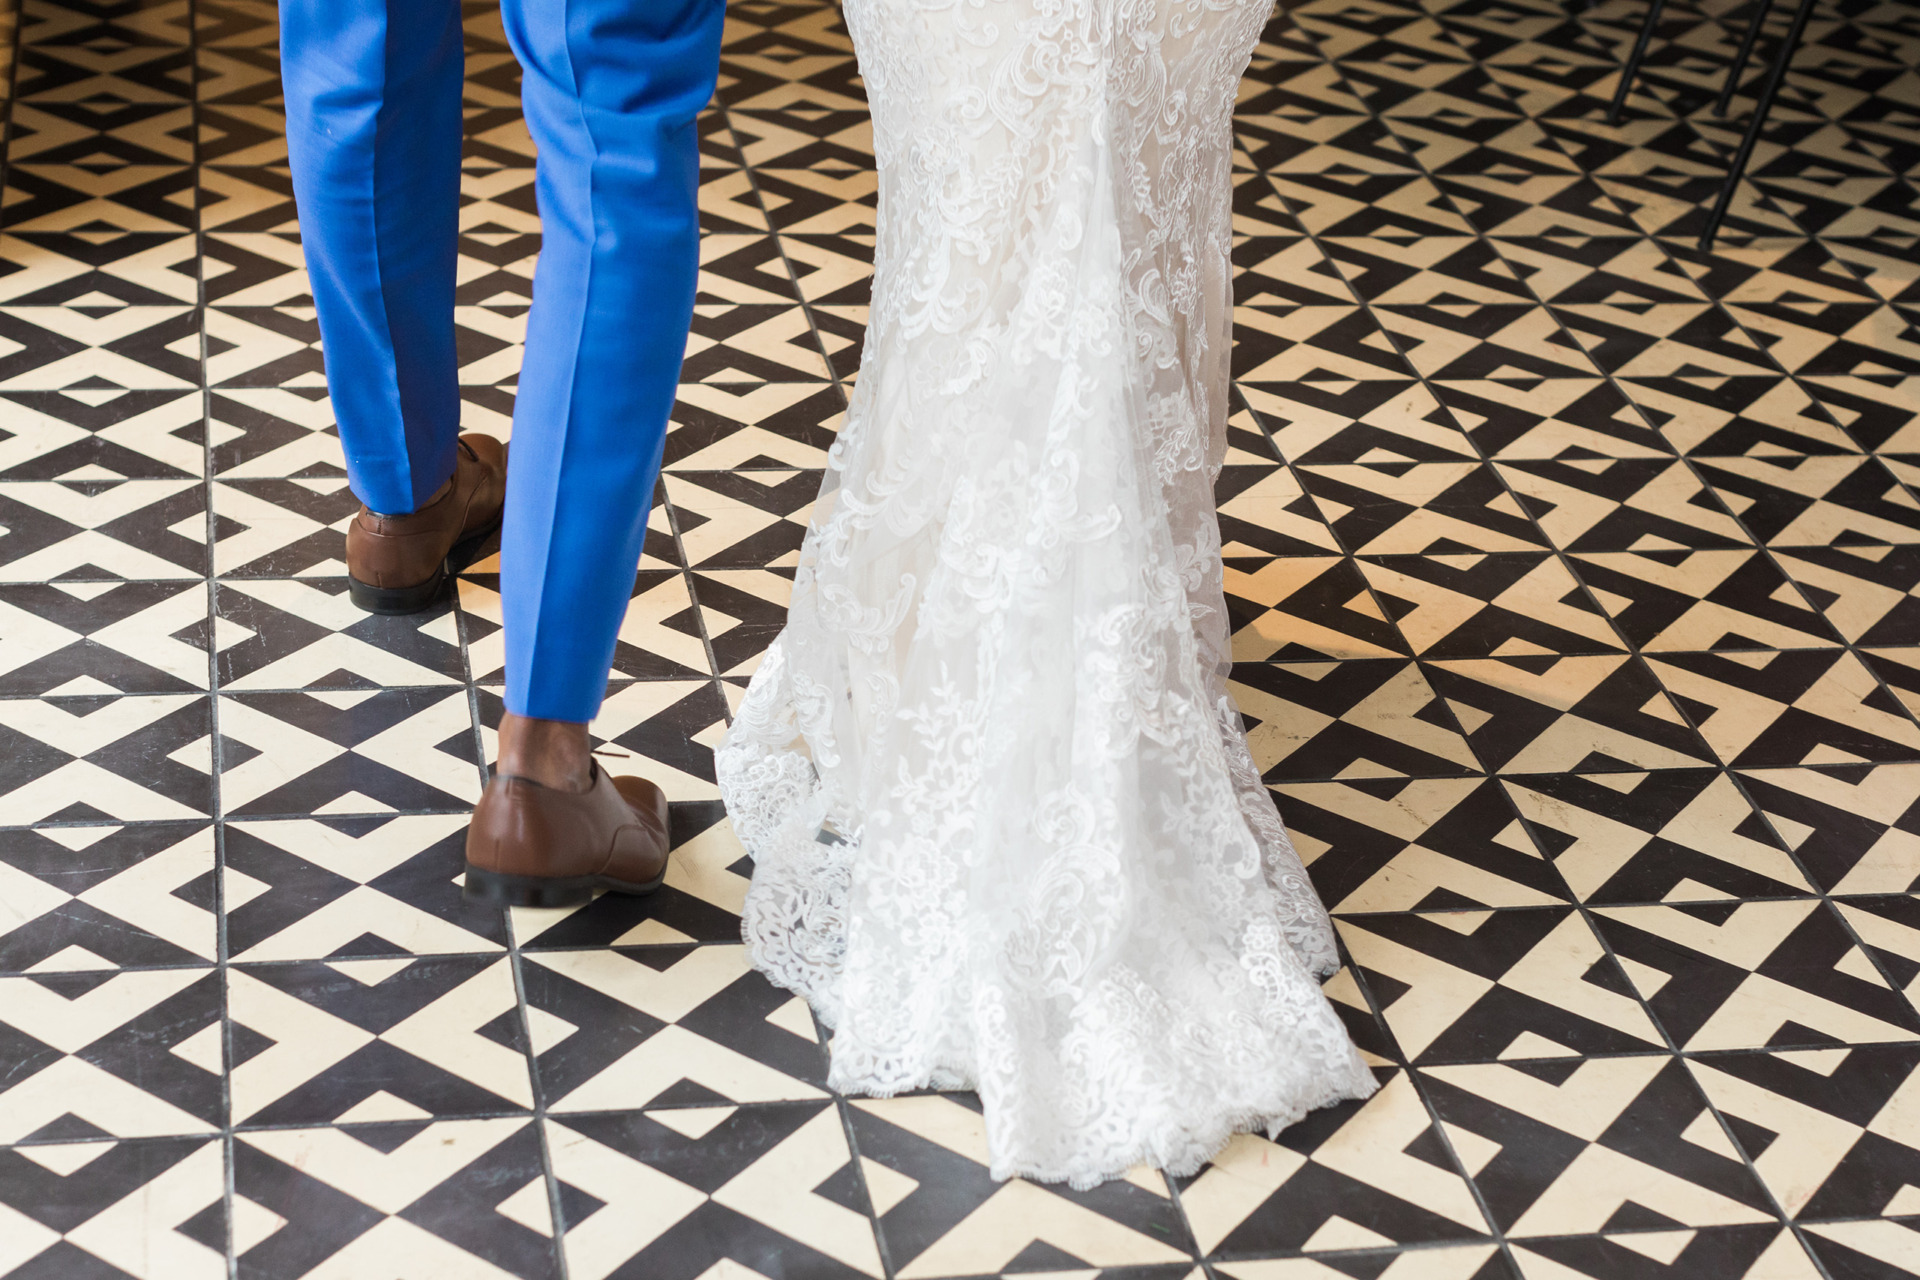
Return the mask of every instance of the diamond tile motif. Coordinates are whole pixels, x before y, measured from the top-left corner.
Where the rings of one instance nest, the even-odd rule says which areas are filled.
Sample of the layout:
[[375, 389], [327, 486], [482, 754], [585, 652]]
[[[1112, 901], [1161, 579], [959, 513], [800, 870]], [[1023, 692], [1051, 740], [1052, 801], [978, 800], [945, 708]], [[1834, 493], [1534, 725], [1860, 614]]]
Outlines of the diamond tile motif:
[[207, 823], [159, 823], [76, 825], [0, 831], [0, 972], [46, 973], [209, 963], [217, 959], [219, 921], [215, 913], [215, 834]]
[[1339, 920], [1339, 934], [1400, 1047], [1415, 1061], [1572, 1058], [1582, 1054], [1643, 1052], [1660, 1044], [1657, 1027], [1635, 997], [1629, 979], [1585, 920], [1567, 909], [1389, 914]]
[[237, 961], [304, 960], [502, 951], [507, 937], [498, 914], [465, 905], [460, 894], [465, 822], [462, 813], [242, 820], [225, 825], [222, 882], [228, 953]]
[[572, 1273], [617, 1277], [698, 1277], [711, 1274], [878, 1277], [884, 1274], [861, 1175], [869, 1160], [853, 1158], [836, 1104], [822, 1100], [757, 1107], [712, 1106], [549, 1121], [548, 1140], [565, 1220], [564, 1248]]
[[[1305, 0], [1273, 15], [1241, 86], [1232, 126], [1232, 383], [1217, 487], [1234, 694], [1254, 755], [1345, 948], [1324, 989], [1381, 1089], [1270, 1134], [1241, 1134], [1190, 1177], [1143, 1168], [1091, 1191], [989, 1178], [979, 1099], [964, 1091], [843, 1099], [827, 1088], [831, 1030], [753, 970], [739, 931], [752, 865], [719, 800], [712, 754], [786, 613], [805, 532], [863, 358], [880, 196], [864, 82], [838, 8], [821, 0], [732, 0], [717, 99], [700, 117], [699, 291], [653, 507], [593, 744], [608, 771], [648, 776], [669, 794], [673, 859], [657, 894], [503, 913], [463, 900], [466, 817], [496, 750], [506, 673], [495, 546], [418, 616], [370, 617], [347, 601], [342, 535], [358, 503], [348, 487], [287, 166], [276, 9], [263, 0], [27, 0], [0, 13], [0, 753], [0, 1278], [915, 1280], [1883, 1280], [1920, 1263], [1920, 274], [1920, 33], [1902, 6], [1820, 7], [1712, 252], [1694, 245], [1757, 81], [1724, 119], [1709, 108], [1745, 13], [1671, 0], [1619, 125], [1606, 113], [1645, 5]], [[509, 437], [540, 241], [535, 152], [498, 6], [469, 2], [455, 327], [462, 429]]]
[[429, 809], [458, 811], [478, 800], [479, 786], [472, 720], [466, 693], [429, 689], [364, 689], [236, 694], [221, 699], [221, 789], [225, 812], [236, 815], [343, 815]]
[[0, 978], [0, 1050], [10, 1070], [0, 1090], [0, 1142], [63, 1138], [147, 1137], [210, 1132], [222, 1124], [222, 1068], [220, 976], [204, 966], [146, 970], [45, 972]]
[[1328, 908], [1336, 914], [1551, 905], [1568, 900], [1566, 893], [1495, 782], [1481, 778], [1357, 779], [1338, 782], [1289, 783], [1275, 789], [1295, 847]]
[[62, 1275], [166, 1275], [188, 1280], [216, 1280], [226, 1274], [223, 1164], [220, 1141], [199, 1136], [116, 1140], [102, 1138], [58, 1146], [0, 1148], [0, 1216], [7, 1224], [5, 1243], [0, 1245], [0, 1264], [9, 1276]]
[[[1240, 1135], [1195, 1178], [1181, 1181], [1181, 1201], [1201, 1251], [1212, 1257], [1230, 1258], [1267, 1253], [1372, 1248], [1397, 1244], [1476, 1241], [1487, 1235], [1487, 1223], [1407, 1071], [1379, 1070], [1381, 1089], [1372, 1098], [1319, 1112], [1273, 1141], [1257, 1135]], [[1445, 1255], [1465, 1262], [1475, 1251]], [[1221, 1269], [1236, 1274], [1231, 1263]]]
[[1920, 1061], [1920, 1046], [1884, 1045], [1703, 1056], [1687, 1062], [1700, 1087], [1727, 1118], [1735, 1138], [1753, 1159], [1753, 1165], [1788, 1215], [1812, 1219], [1909, 1213], [1913, 1194], [1905, 1188], [1920, 1183], [1920, 1133], [1905, 1116]]
[[1769, 822], [1821, 890], [1838, 894], [1902, 892], [1920, 888], [1920, 767], [1911, 763], [1873, 766], [1758, 769], [1741, 772], [1741, 782]]
[[1194, 1248], [1175, 1208], [1164, 1176], [1144, 1167], [1085, 1193], [1018, 1180], [995, 1184], [988, 1176], [984, 1121], [965, 1095], [923, 1095], [851, 1102], [850, 1117], [880, 1235], [902, 1278], [955, 1276], [1035, 1269], [1078, 1270], [1189, 1263]]
[[1491, 468], [1463, 462], [1446, 463], [1318, 465], [1297, 468], [1303, 482], [1337, 534], [1349, 548], [1359, 554], [1508, 552], [1530, 550], [1542, 544], [1527, 514]]
[[1701, 549], [1688, 551], [1590, 553], [1572, 557], [1575, 568], [1623, 635], [1643, 651], [1791, 648], [1830, 646], [1838, 639], [1809, 602], [1765, 556], [1755, 551]]
[[489, 955], [417, 959], [392, 955], [375, 958], [238, 966], [229, 972], [227, 1001], [234, 1042], [230, 1105], [235, 1123], [287, 1125], [409, 1120], [501, 1112], [532, 1107], [525, 1043], [509, 961]]
[[1703, 736], [1725, 763], [1754, 766], [1898, 760], [1920, 745], [1920, 726], [1857, 656], [1840, 649], [1665, 655], [1649, 663], [1661, 681], [1693, 716]]
[[1476, 766], [1473, 753], [1418, 665], [1403, 661], [1356, 661], [1350, 662], [1243, 664], [1235, 667], [1234, 693], [1255, 761], [1269, 782], [1298, 778], [1378, 778], [1465, 773]]
[[81, 466], [81, 475], [65, 480], [0, 482], [0, 526], [8, 530], [0, 539], [0, 581], [16, 583], [42, 582], [66, 578], [111, 579], [192, 579], [206, 573], [207, 518], [203, 486], [191, 479], [128, 479], [106, 470], [97, 477]]
[[1294, 556], [1283, 559], [1253, 561], [1251, 557], [1227, 563], [1226, 588], [1233, 627], [1234, 657], [1246, 663], [1279, 659], [1387, 658], [1402, 651], [1401, 640], [1355, 564], [1342, 558]]
[[1658, 1230], [1524, 1241], [1513, 1246], [1514, 1256], [1524, 1277], [1549, 1277], [1670, 1276], [1715, 1275], [1750, 1280], [1813, 1280], [1822, 1273], [1789, 1228], [1756, 1224], [1666, 1231]]
[[1711, 762], [1709, 751], [1685, 721], [1671, 694], [1656, 683], [1655, 675], [1626, 656], [1601, 654], [1584, 656], [1528, 655], [1436, 662], [1423, 667], [1437, 692], [1453, 709], [1477, 755], [1487, 769], [1518, 773], [1677, 768]]
[[328, 1128], [286, 1128], [247, 1133], [235, 1140], [232, 1232], [240, 1276], [255, 1278], [314, 1273], [367, 1274], [379, 1271], [535, 1280], [559, 1275], [551, 1241], [554, 1231], [538, 1133], [530, 1119], [503, 1117]]
[[1426, 657], [1531, 657], [1558, 653], [1613, 652], [1624, 647], [1616, 633], [1559, 559], [1544, 553], [1459, 554], [1363, 558], [1361, 571], [1412, 650]]
[[1704, 460], [1698, 464], [1702, 477], [1757, 538], [1774, 547], [1827, 547], [1874, 542], [1908, 544], [1920, 539], [1920, 503], [1881, 461], [1842, 455]]
[[212, 809], [210, 710], [206, 697], [175, 694], [116, 696], [87, 689], [84, 693], [35, 699], [0, 699], [0, 823], [25, 825], [49, 820], [90, 822], [183, 819], [204, 816]]
[[1434, 1066], [1419, 1072], [1437, 1111], [1497, 1224], [1513, 1237], [1585, 1235], [1631, 1228], [1683, 1229], [1769, 1224], [1775, 1220], [1758, 1179], [1741, 1158], [1681, 1059], [1663, 1054], [1586, 1059], [1563, 1058]]
[[[754, 1103], [824, 1098], [824, 1058], [811, 1014], [803, 1001], [774, 989], [750, 969], [743, 946], [530, 951], [524, 963], [528, 1015], [542, 1090], [554, 1114], [669, 1105]], [[662, 929], [641, 924], [636, 941], [660, 940]]]
[[1920, 1019], [1861, 947], [1833, 909], [1817, 900], [1604, 907], [1596, 909], [1596, 923], [1632, 985], [1679, 1048], [1689, 1051], [1758, 1046], [1778, 1049], [1911, 1040], [1920, 1028]]
[[208, 688], [206, 641], [208, 614], [205, 584], [193, 581], [94, 581], [22, 584], [0, 587], [0, 616], [6, 628], [6, 647], [0, 654], [0, 690], [7, 694], [100, 693], [171, 694]]
[[220, 684], [228, 690], [333, 689], [371, 690], [386, 687], [450, 685], [461, 682], [459, 622], [445, 605], [400, 618], [365, 614], [350, 602], [343, 579], [237, 579], [221, 584], [216, 625]]
[[1503, 463], [1498, 469], [1554, 546], [1563, 550], [1660, 552], [1699, 547], [1730, 547], [1751, 545], [1744, 529], [1714, 497], [1705, 482], [1685, 464], [1670, 459], [1573, 459]]
[[1815, 886], [1746, 797], [1733, 776], [1713, 770], [1667, 769], [1641, 772], [1509, 776], [1502, 781], [1514, 805], [1564, 881], [1579, 899], [1588, 903], [1677, 902], [1796, 896], [1814, 893]]

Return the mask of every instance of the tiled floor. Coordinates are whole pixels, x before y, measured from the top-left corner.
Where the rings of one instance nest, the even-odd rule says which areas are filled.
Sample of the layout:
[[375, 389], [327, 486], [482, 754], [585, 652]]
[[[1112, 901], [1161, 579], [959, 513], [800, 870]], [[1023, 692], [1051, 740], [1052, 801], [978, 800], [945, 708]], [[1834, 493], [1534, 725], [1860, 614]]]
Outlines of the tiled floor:
[[[781, 613], [810, 500], [858, 358], [875, 193], [861, 94], [845, 36], [823, 0], [734, 4], [719, 106], [707, 116], [703, 290], [658, 507], [598, 735], [670, 791], [680, 851], [660, 897], [500, 918], [461, 905], [457, 850], [501, 707], [497, 580], [481, 562], [446, 607], [413, 619], [363, 617], [345, 602], [340, 527], [349, 513], [285, 173], [271, 6], [255, 0], [25, 0], [0, 242], [0, 1267], [7, 1277], [684, 1280], [1064, 1272], [1129, 1280], [1567, 1280], [1571, 1277], [1846, 1280], [1920, 1274], [1920, 274], [1920, 9], [1858, 0], [1822, 10], [1716, 254], [1691, 247], [1734, 129], [1706, 109], [1739, 24], [1677, 8], [1621, 127], [1601, 121], [1637, 4], [1574, 11], [1557, 0], [1308, 0], [1273, 22], [1240, 107], [1236, 448], [1220, 486], [1244, 705], [1256, 747], [1353, 961], [1329, 986], [1385, 1087], [1172, 1185], [1152, 1171], [1085, 1193], [988, 1181], [971, 1098], [835, 1099], [811, 1015], [748, 970], [736, 934], [746, 866], [715, 796], [710, 750]], [[474, 3], [459, 318], [468, 427], [505, 433], [537, 239], [530, 152], [496, 15]]]

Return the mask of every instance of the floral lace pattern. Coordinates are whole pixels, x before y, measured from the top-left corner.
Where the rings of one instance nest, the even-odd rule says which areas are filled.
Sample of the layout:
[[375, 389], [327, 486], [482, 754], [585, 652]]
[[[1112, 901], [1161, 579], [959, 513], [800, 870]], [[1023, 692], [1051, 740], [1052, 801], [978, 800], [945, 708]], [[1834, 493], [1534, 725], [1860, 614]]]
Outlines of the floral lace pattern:
[[880, 1096], [923, 1086], [976, 1088], [983, 1100], [993, 1173], [1091, 1185], [1143, 1161], [1188, 1174], [1239, 1129], [1279, 1129], [1318, 1105], [1369, 1094], [1375, 1085], [1316, 981], [1336, 965], [1331, 929], [1250, 756], [1225, 680], [1230, 660], [1213, 483], [1225, 454], [1231, 108], [1271, 0], [844, 0], [871, 107], [881, 188], [871, 316], [859, 379], [802, 552], [786, 629], [765, 657], [716, 761], [734, 827], [757, 861], [744, 923], [755, 962], [776, 982], [806, 996], [833, 1028], [831, 1086]]

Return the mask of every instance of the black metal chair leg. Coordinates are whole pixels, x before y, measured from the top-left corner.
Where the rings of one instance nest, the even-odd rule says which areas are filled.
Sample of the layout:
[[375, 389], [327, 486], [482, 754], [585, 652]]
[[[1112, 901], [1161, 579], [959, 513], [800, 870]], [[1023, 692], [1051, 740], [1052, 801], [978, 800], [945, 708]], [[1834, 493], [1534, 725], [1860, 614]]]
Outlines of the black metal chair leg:
[[1619, 86], [1606, 118], [1609, 124], [1618, 124], [1625, 103], [1663, 11], [1665, 0], [1650, 0], [1648, 11], [1631, 53], [1622, 68]]
[[1730, 207], [1733, 197], [1780, 88], [1814, 6], [1815, 0], [1801, 0], [1794, 13], [1788, 33], [1777, 53], [1747, 129], [1736, 152], [1706, 228], [1697, 245], [1702, 252], [1710, 251], [1713, 240]]
[[1735, 58], [1732, 63], [1722, 91], [1715, 108], [1715, 113], [1722, 117], [1726, 116], [1733, 96], [1742, 77], [1754, 46], [1771, 8], [1772, 0], [1758, 0], [1757, 8], [1751, 19]]

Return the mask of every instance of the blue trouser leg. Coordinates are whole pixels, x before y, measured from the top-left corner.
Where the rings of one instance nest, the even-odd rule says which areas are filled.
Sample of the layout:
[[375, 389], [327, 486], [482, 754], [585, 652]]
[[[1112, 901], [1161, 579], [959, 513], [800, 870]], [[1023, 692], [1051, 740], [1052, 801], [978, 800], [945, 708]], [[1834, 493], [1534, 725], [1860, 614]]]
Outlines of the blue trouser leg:
[[459, 411], [453, 320], [462, 114], [463, 52], [459, 0], [281, 0], [280, 23], [289, 153], [311, 287], [319, 316], [331, 397], [354, 493], [374, 511], [394, 514], [412, 511], [447, 479], [454, 467]]
[[523, 109], [538, 152], [537, 193], [543, 236], [517, 399], [501, 558], [508, 709], [523, 716], [588, 721], [599, 707], [637, 567], [691, 315], [698, 270], [698, 153], [695, 120], [716, 84], [722, 0], [503, 0], [507, 34], [523, 67]]

